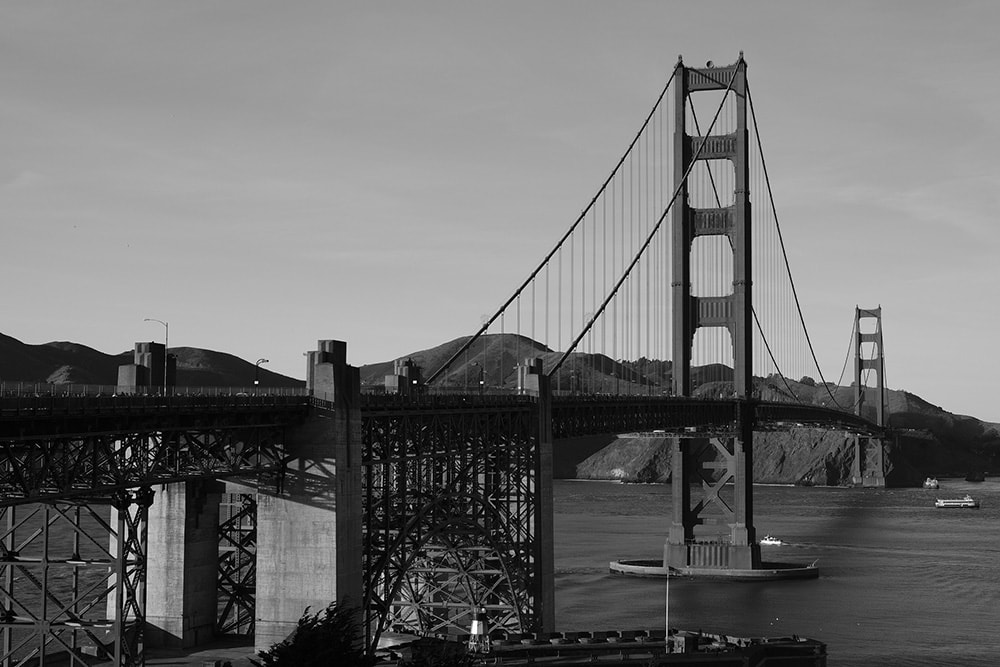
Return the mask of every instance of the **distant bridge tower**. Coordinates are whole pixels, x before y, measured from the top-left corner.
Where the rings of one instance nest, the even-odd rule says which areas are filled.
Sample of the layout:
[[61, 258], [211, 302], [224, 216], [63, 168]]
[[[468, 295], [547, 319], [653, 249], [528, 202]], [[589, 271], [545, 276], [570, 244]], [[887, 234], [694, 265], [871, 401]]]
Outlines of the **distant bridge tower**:
[[[675, 73], [674, 171], [679, 193], [672, 212], [673, 370], [673, 395], [692, 396], [692, 347], [698, 327], [726, 327], [733, 345], [735, 398], [749, 399], [752, 389], [752, 307], [750, 211], [746, 81], [746, 64], [742, 56], [730, 66], [688, 69], [679, 61]], [[673, 519], [664, 552], [665, 565], [676, 568], [750, 569], [760, 567], [760, 552], [752, 519], [752, 410], [740, 410], [734, 432], [709, 440], [722, 462], [711, 464], [715, 471], [704, 472], [698, 465], [700, 451], [706, 446], [704, 440], [673, 438]], [[700, 236], [726, 236], [733, 251], [732, 292], [722, 296], [696, 296], [692, 294], [692, 244]], [[689, 94], [700, 91], [725, 91], [729, 89], [735, 94], [736, 126], [733, 133], [700, 137], [687, 135], [685, 120]], [[730, 206], [711, 208], [692, 208], [688, 203], [689, 190], [695, 181], [683, 182], [697, 160], [728, 160], [734, 171], [734, 196]], [[695, 527], [714, 523], [728, 527], [728, 532], [705, 537], [695, 534]], [[693, 508], [691, 501], [691, 483], [699, 474], [706, 496]], [[730, 480], [735, 491], [731, 506], [720, 494]]]
[[[875, 392], [874, 420], [879, 427], [884, 427], [887, 403], [884, 382], [884, 365], [881, 311], [880, 306], [874, 309], [863, 309], [856, 307], [854, 331], [855, 335], [854, 349], [855, 354], [854, 391], [855, 413], [862, 417], [871, 410], [866, 408], [867, 393], [862, 382], [863, 371], [874, 371], [877, 377]], [[854, 441], [855, 454], [852, 469], [852, 482], [854, 486], [875, 487], [885, 487], [885, 467], [884, 444], [882, 439], [865, 436], [855, 436]], [[874, 331], [862, 332], [862, 322], [866, 319], [875, 319]], [[873, 344], [871, 353], [866, 359], [863, 354], [863, 346], [867, 343]]]

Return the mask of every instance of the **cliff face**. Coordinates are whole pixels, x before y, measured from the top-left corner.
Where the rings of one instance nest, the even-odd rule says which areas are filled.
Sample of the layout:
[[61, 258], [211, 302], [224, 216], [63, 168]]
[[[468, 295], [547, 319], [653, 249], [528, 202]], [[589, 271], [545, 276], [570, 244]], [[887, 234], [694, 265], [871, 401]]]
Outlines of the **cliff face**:
[[[891, 486], [918, 486], [929, 476], [963, 476], [971, 471], [1000, 472], [1000, 426], [970, 417], [952, 414], [906, 391], [887, 391], [887, 423], [893, 430], [893, 438], [885, 443], [885, 463], [886, 483]], [[754, 437], [753, 462], [754, 481], [760, 483], [839, 485], [850, 484], [855, 452], [853, 442], [843, 433], [811, 429], [795, 429], [788, 432], [756, 433]], [[556, 443], [556, 459], [562, 459], [561, 471], [576, 467], [575, 476], [580, 478], [642, 482], [668, 482], [671, 478], [671, 460], [668, 441], [662, 438], [640, 439], [621, 438], [610, 443], [603, 449], [570, 465]], [[782, 384], [783, 394], [791, 390], [800, 401], [820, 405], [852, 405], [854, 388], [791, 382]], [[782, 399], [766, 395], [769, 389], [775, 393], [776, 385], [763, 379], [760, 383], [764, 399]], [[715, 448], [702, 446], [704, 458], [719, 459]], [[874, 420], [873, 410], [869, 404], [863, 412]]]
[[[853, 441], [842, 433], [802, 428], [787, 432], [755, 434], [753, 453], [753, 480], [758, 483], [792, 484], [838, 486], [850, 484], [855, 453]], [[916, 431], [901, 434], [896, 440], [885, 443], [885, 469], [887, 485], [896, 487], [917, 486], [929, 475], [964, 474], [969, 470], [986, 470], [989, 464], [982, 458], [950, 448], [929, 433]], [[577, 462], [574, 475], [564, 475], [584, 479], [616, 480], [639, 483], [663, 483], [671, 481], [672, 467], [670, 443], [667, 438], [626, 438], [617, 438], [599, 451]], [[705, 440], [692, 440], [689, 445], [697, 452], [700, 461], [719, 461], [722, 457], [720, 452]], [[560, 450], [560, 443], [556, 443], [556, 459], [561, 461], [560, 470], [565, 471], [571, 469], [565, 460], [570, 453]]]

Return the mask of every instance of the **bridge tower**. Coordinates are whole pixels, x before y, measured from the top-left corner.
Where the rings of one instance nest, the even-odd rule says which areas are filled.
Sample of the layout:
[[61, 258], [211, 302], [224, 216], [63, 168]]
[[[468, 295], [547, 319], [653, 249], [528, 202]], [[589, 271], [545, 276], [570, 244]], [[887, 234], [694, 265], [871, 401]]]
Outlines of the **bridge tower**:
[[[687, 68], [679, 60], [675, 73], [674, 170], [678, 195], [672, 212], [673, 388], [674, 396], [692, 396], [692, 347], [698, 327], [726, 327], [733, 346], [735, 399], [750, 399], [752, 388], [752, 357], [751, 205], [749, 195], [749, 148], [747, 124], [746, 64], [741, 54], [736, 63], [723, 67]], [[715, 475], [699, 466], [699, 453], [705, 446], [704, 440], [673, 438], [673, 519], [664, 552], [664, 565], [675, 568], [752, 569], [760, 567], [760, 552], [753, 525], [752, 482], [753, 410], [739, 410], [734, 430], [709, 440], [722, 462], [709, 464], [718, 470]], [[703, 236], [726, 236], [733, 251], [732, 292], [722, 296], [695, 296], [692, 292], [692, 248], [695, 238]], [[736, 97], [736, 128], [731, 134], [688, 136], [686, 125], [688, 98], [694, 92], [728, 90]], [[693, 208], [688, 202], [693, 182], [685, 179], [698, 160], [728, 160], [734, 171], [734, 192], [732, 205], [714, 208]], [[728, 531], [706, 538], [695, 535], [695, 526], [721, 523]], [[697, 474], [702, 479], [706, 497], [692, 507], [691, 484]], [[731, 504], [720, 494], [729, 481], [733, 481], [734, 495]]]
[[[854, 328], [855, 334], [854, 349], [855, 353], [854, 392], [855, 413], [862, 417], [872, 410], [866, 406], [867, 393], [862, 382], [863, 371], [874, 371], [877, 379], [875, 390], [874, 420], [878, 426], [884, 427], [887, 403], [884, 382], [884, 365], [881, 311], [880, 306], [873, 309], [863, 309], [856, 307]], [[882, 439], [868, 436], [854, 436], [854, 462], [852, 466], [852, 482], [854, 486], [873, 487], [882, 487], [886, 486], [884, 444]], [[875, 319], [874, 331], [862, 332], [862, 320]], [[863, 355], [863, 347], [866, 343], [872, 345], [871, 353], [866, 359]]]

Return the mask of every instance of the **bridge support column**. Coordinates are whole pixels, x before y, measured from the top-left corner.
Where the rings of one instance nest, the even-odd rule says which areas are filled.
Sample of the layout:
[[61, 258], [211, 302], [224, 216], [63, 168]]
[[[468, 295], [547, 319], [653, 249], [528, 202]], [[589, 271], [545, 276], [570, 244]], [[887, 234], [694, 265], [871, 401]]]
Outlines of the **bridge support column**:
[[219, 504], [223, 487], [221, 483], [212, 480], [167, 484], [155, 490], [152, 504], [148, 511], [148, 530], [146, 636], [148, 646], [171, 648], [188, 648], [204, 644], [213, 638], [218, 614], [217, 604]]
[[870, 488], [882, 488], [886, 487], [885, 472], [885, 461], [884, 444], [882, 439], [862, 436], [854, 436], [854, 461], [852, 465], [852, 485]]
[[339, 341], [320, 341], [318, 351], [309, 353], [308, 386], [317, 402], [308, 421], [288, 434], [287, 451], [288, 462], [281, 490], [258, 493], [257, 513], [258, 526], [256, 583], [255, 648], [262, 651], [290, 636], [307, 607], [312, 615], [322, 611], [332, 602], [358, 608], [363, 605], [362, 536], [360, 376], [357, 369], [346, 364], [346, 344]]
[[553, 513], [553, 491], [552, 487], [553, 471], [552, 399], [550, 381], [543, 371], [541, 359], [528, 359], [524, 365], [518, 367], [518, 382], [521, 392], [538, 396], [538, 426], [537, 449], [534, 464], [536, 515], [535, 537], [537, 548], [535, 556], [535, 573], [538, 584], [535, 597], [535, 617], [539, 624], [541, 632], [553, 632], [555, 628]]
[[673, 517], [664, 550], [664, 566], [685, 567], [688, 560], [688, 544], [694, 541], [694, 522], [690, 506], [691, 492], [692, 462], [687, 453], [692, 440], [675, 437], [670, 439], [672, 455], [672, 476], [671, 480], [672, 494]]
[[760, 568], [760, 551], [753, 524], [752, 455], [753, 441], [752, 432], [747, 432], [740, 438], [733, 439], [733, 467], [730, 471], [734, 473], [734, 514], [733, 521], [730, 525], [730, 568], [741, 570]]

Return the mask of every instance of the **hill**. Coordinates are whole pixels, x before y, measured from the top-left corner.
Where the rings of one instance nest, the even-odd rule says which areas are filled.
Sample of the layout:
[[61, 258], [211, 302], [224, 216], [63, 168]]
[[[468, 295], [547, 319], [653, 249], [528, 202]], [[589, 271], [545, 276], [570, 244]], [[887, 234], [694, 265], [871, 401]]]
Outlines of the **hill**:
[[[115, 354], [107, 354], [76, 343], [66, 342], [52, 342], [39, 345], [29, 345], [0, 333], [0, 381], [6, 383], [19, 382], [32, 383], [113, 385], [117, 383], [118, 366], [133, 362], [133, 351]], [[177, 360], [177, 387], [244, 387], [252, 385], [255, 372], [254, 364], [227, 353], [188, 347], [176, 347], [168, 350]], [[276, 373], [261, 367], [259, 371], [260, 385], [266, 387], [304, 387], [303, 381]]]

